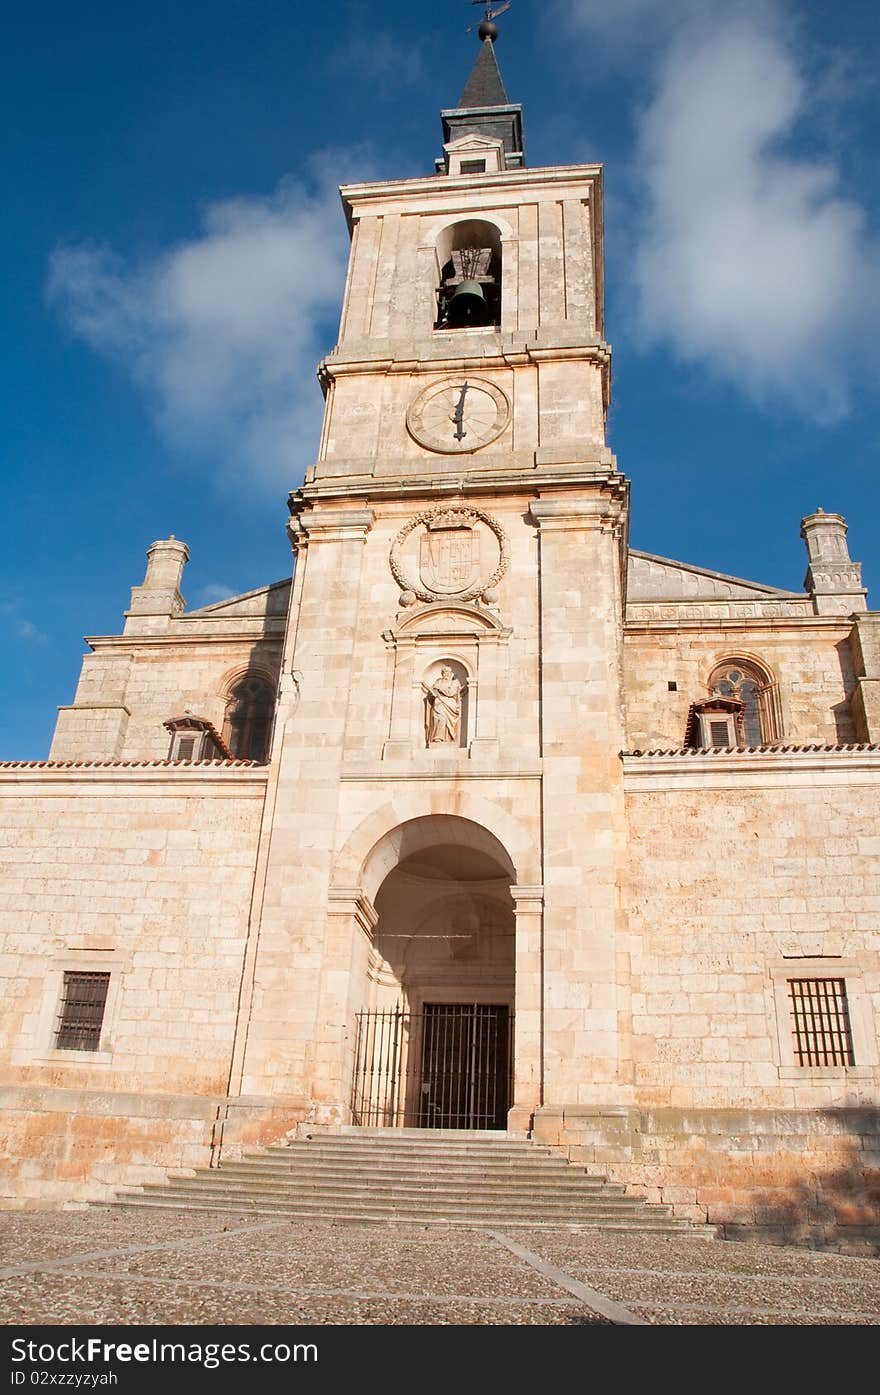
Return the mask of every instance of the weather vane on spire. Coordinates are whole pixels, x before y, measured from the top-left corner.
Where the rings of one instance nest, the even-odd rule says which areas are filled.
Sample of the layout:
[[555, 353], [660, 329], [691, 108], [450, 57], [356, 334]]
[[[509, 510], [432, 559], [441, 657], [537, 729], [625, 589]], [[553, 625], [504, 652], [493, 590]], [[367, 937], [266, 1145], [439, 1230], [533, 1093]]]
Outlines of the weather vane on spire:
[[491, 0], [470, 0], [470, 3], [484, 6], [485, 14], [483, 19], [478, 26], [472, 25], [465, 31], [470, 34], [476, 26], [481, 40], [488, 38], [494, 43], [499, 31], [493, 20], [511, 8], [512, 0], [506, 0], [500, 4], [493, 4]]

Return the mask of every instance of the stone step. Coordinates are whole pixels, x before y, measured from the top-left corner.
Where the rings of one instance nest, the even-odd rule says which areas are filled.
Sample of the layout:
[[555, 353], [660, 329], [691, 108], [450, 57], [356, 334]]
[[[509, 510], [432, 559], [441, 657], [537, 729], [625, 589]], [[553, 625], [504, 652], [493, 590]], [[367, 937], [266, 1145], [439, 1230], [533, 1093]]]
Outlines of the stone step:
[[[433, 1177], [438, 1175], [463, 1182], [475, 1177], [500, 1183], [514, 1181], [556, 1184], [576, 1180], [596, 1187], [615, 1186], [604, 1177], [595, 1177], [577, 1168], [570, 1168], [564, 1163], [556, 1169], [552, 1164], [545, 1168], [526, 1162], [519, 1166], [507, 1166], [490, 1163], [482, 1168], [467, 1168], [460, 1163], [444, 1163], [436, 1169], [421, 1163], [388, 1162], [380, 1158], [370, 1169], [370, 1177], [382, 1177], [392, 1183], [397, 1177]], [[344, 1158], [313, 1159], [309, 1158], [278, 1159], [272, 1158], [253, 1158], [249, 1155], [232, 1162], [221, 1163], [220, 1168], [198, 1168], [198, 1173], [222, 1172], [226, 1175], [280, 1177], [360, 1177], [364, 1175], [363, 1163]]]
[[514, 1161], [525, 1158], [555, 1160], [561, 1160], [549, 1150], [530, 1149], [527, 1145], [519, 1147], [500, 1144], [492, 1146], [462, 1145], [421, 1142], [410, 1144], [385, 1143], [377, 1140], [373, 1142], [346, 1141], [341, 1139], [335, 1142], [314, 1140], [291, 1143], [283, 1146], [273, 1145], [265, 1151], [273, 1154], [304, 1153], [340, 1154], [376, 1157], [387, 1153], [397, 1156], [411, 1158], [438, 1156], [467, 1159], [475, 1162], [484, 1159], [498, 1158]]
[[[447, 1191], [492, 1191], [504, 1194], [521, 1191], [531, 1197], [537, 1190], [569, 1197], [573, 1193], [601, 1194], [605, 1196], [626, 1196], [626, 1187], [621, 1183], [601, 1182], [593, 1177], [566, 1177], [550, 1179], [546, 1177], [464, 1177], [449, 1173], [418, 1176], [411, 1173], [397, 1173], [381, 1172], [370, 1176], [371, 1189], [384, 1191], [400, 1187], [441, 1188]], [[364, 1186], [363, 1172], [352, 1171], [268, 1173], [261, 1169], [220, 1168], [219, 1175], [238, 1186], [281, 1187], [292, 1190], [329, 1186]], [[174, 1182], [189, 1176], [208, 1178], [219, 1174], [208, 1169], [199, 1169], [194, 1173], [172, 1173]]]
[[378, 1125], [374, 1126], [343, 1125], [337, 1134], [317, 1134], [318, 1137], [341, 1138], [360, 1140], [377, 1138], [382, 1140], [409, 1141], [440, 1140], [452, 1142], [472, 1141], [482, 1143], [523, 1145], [527, 1147], [536, 1146], [526, 1135], [512, 1136], [507, 1130], [450, 1128], [431, 1128], [414, 1126], [396, 1127]]
[[180, 1177], [163, 1183], [144, 1183], [137, 1194], [153, 1195], [173, 1193], [178, 1196], [226, 1196], [258, 1200], [300, 1200], [311, 1203], [315, 1198], [326, 1197], [336, 1201], [378, 1205], [395, 1204], [402, 1199], [418, 1205], [424, 1200], [427, 1204], [460, 1205], [476, 1208], [485, 1206], [517, 1208], [533, 1208], [545, 1206], [600, 1207], [604, 1209], [637, 1210], [648, 1206], [643, 1198], [635, 1196], [606, 1195], [602, 1193], [538, 1193], [527, 1191], [513, 1194], [498, 1189], [485, 1194], [479, 1189], [449, 1191], [443, 1188], [430, 1189], [412, 1185], [389, 1191], [373, 1189], [366, 1183], [305, 1189], [293, 1187], [261, 1186], [224, 1181], [216, 1173], [213, 1179]]
[[265, 1152], [270, 1156], [296, 1156], [302, 1154], [310, 1154], [324, 1158], [335, 1156], [370, 1159], [374, 1158], [439, 1159], [479, 1164], [492, 1161], [516, 1163], [527, 1159], [534, 1161], [560, 1162], [566, 1167], [566, 1161], [550, 1151], [543, 1152], [532, 1149], [525, 1143], [522, 1148], [506, 1148], [501, 1145], [475, 1147], [425, 1143], [402, 1144], [366, 1143], [346, 1143], [341, 1137], [339, 1141], [314, 1140], [280, 1145], [272, 1144]]
[[381, 1131], [302, 1138], [232, 1159], [215, 1169], [203, 1168], [170, 1176], [166, 1181], [128, 1190], [108, 1204], [354, 1221], [399, 1221], [486, 1226], [577, 1226], [648, 1230], [663, 1233], [715, 1233], [712, 1229], [674, 1218], [668, 1206], [649, 1205], [643, 1198], [627, 1194], [625, 1186], [592, 1176], [546, 1147], [504, 1136], [437, 1136], [436, 1131]]
[[[469, 1228], [499, 1228], [595, 1229], [618, 1231], [693, 1235], [698, 1238], [715, 1239], [717, 1232], [715, 1227], [695, 1226], [690, 1222], [669, 1217], [645, 1215], [629, 1218], [615, 1215], [605, 1219], [594, 1217], [582, 1220], [572, 1216], [567, 1209], [556, 1214], [521, 1218], [507, 1213], [480, 1215], [396, 1211], [392, 1213], [379, 1213], [373, 1207], [354, 1213], [333, 1208], [307, 1209], [296, 1206], [245, 1206], [220, 1200], [186, 1200], [186, 1211], [213, 1212], [238, 1215], [267, 1215], [317, 1221], [352, 1223], [388, 1223], [421, 1225], [432, 1223]], [[163, 1196], [148, 1197], [137, 1194], [121, 1194], [117, 1200], [99, 1204], [117, 1209], [133, 1209], [144, 1208], [176, 1211], [182, 1209], [182, 1203]]]
[[180, 1177], [169, 1183], [144, 1184], [145, 1191], [165, 1190], [170, 1184], [178, 1192], [209, 1194], [232, 1194], [258, 1197], [307, 1198], [316, 1195], [338, 1198], [367, 1199], [374, 1195], [394, 1200], [405, 1198], [439, 1200], [448, 1205], [494, 1202], [512, 1206], [552, 1203], [579, 1205], [616, 1205], [625, 1209], [635, 1209], [646, 1204], [643, 1199], [619, 1193], [608, 1194], [605, 1190], [558, 1188], [537, 1191], [530, 1187], [448, 1187], [442, 1184], [430, 1185], [409, 1181], [390, 1188], [377, 1189], [361, 1181], [279, 1185], [275, 1183], [226, 1178], [216, 1171], [212, 1176]]
[[405, 1215], [417, 1220], [445, 1219], [454, 1216], [462, 1220], [502, 1223], [517, 1219], [524, 1223], [537, 1220], [565, 1223], [601, 1223], [607, 1220], [636, 1220], [648, 1223], [669, 1223], [672, 1218], [667, 1208], [622, 1208], [618, 1206], [556, 1204], [511, 1206], [495, 1202], [462, 1204], [456, 1201], [446, 1204], [441, 1200], [406, 1198], [378, 1198], [374, 1196], [347, 1200], [330, 1197], [301, 1198], [257, 1197], [219, 1191], [214, 1193], [197, 1192], [195, 1196], [184, 1190], [165, 1188], [150, 1192], [121, 1194], [116, 1203], [131, 1205], [189, 1205], [247, 1213], [260, 1212], [306, 1215], [330, 1212], [356, 1220], [368, 1216], [392, 1218]]

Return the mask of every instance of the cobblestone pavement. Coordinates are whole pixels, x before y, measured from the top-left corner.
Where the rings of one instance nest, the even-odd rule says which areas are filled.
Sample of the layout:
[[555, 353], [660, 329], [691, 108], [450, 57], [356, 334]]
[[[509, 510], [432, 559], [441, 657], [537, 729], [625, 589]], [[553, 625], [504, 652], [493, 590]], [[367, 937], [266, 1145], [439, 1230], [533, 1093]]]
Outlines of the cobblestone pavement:
[[439, 1325], [519, 1326], [576, 1325], [875, 1325], [880, 1323], [880, 1264], [878, 1260], [773, 1246], [573, 1228], [484, 1231], [437, 1225], [363, 1225], [172, 1211], [137, 1212], [98, 1207], [82, 1211], [0, 1213], [0, 1308], [4, 1325]]

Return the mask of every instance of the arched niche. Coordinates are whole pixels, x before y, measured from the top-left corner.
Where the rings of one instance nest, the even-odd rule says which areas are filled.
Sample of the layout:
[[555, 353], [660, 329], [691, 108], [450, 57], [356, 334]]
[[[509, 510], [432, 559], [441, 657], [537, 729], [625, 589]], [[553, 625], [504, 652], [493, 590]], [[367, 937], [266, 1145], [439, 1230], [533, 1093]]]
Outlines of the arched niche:
[[[497, 755], [497, 705], [499, 689], [505, 680], [510, 630], [484, 606], [462, 603], [424, 605], [402, 615], [399, 626], [382, 634], [393, 657], [388, 735], [382, 749], [383, 759], [434, 760], [439, 755], [480, 754]], [[449, 664], [462, 687], [463, 706], [459, 742], [430, 746], [426, 732], [428, 678], [439, 673], [444, 664]]]
[[472, 677], [466, 665], [460, 659], [447, 655], [431, 661], [422, 673], [421, 684], [424, 696], [424, 735], [426, 748], [442, 754], [453, 749], [467, 749], [470, 730], [469, 719]]

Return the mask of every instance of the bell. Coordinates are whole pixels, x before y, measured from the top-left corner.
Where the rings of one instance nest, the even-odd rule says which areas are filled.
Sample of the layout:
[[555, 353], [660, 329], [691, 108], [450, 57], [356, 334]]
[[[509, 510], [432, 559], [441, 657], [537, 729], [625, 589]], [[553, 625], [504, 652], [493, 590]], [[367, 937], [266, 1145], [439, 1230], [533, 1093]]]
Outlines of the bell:
[[448, 322], [451, 326], [460, 327], [468, 325], [486, 325], [490, 323], [491, 314], [481, 283], [473, 280], [464, 280], [459, 284], [449, 302], [447, 314]]

